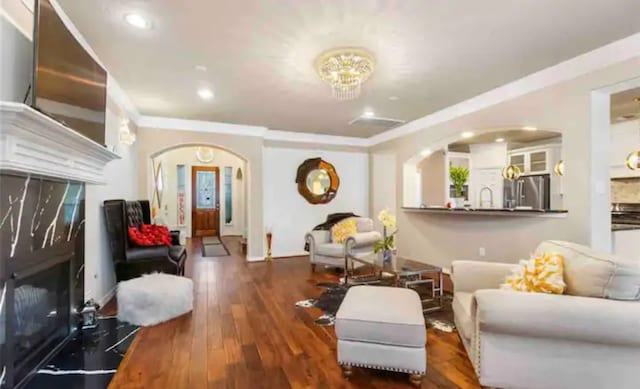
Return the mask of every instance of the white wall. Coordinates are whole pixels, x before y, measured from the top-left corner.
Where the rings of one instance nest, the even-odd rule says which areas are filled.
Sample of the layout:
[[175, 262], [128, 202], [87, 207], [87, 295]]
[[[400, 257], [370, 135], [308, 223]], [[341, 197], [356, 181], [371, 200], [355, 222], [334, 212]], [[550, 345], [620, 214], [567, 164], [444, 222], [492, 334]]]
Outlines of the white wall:
[[[362, 216], [369, 216], [369, 165], [368, 154], [364, 152], [351, 152], [271, 147], [265, 147], [263, 154], [263, 168], [265, 173], [263, 182], [264, 194], [263, 200], [264, 222], [265, 228], [271, 228], [273, 235], [273, 257], [300, 255], [304, 255], [304, 235], [316, 225], [322, 223], [330, 212], [353, 212]], [[340, 186], [335, 199], [328, 204], [320, 205], [309, 204], [298, 192], [295, 180], [298, 166], [306, 159], [320, 157], [335, 166], [340, 179]]]
[[3, 58], [0, 62], [0, 100], [6, 101], [23, 102], [26, 93], [31, 82], [33, 49], [31, 39], [22, 33], [8, 18], [8, 14], [0, 13], [0, 58]]
[[446, 165], [446, 158], [443, 150], [438, 150], [418, 163], [417, 167], [421, 178], [421, 189], [420, 204], [435, 206], [439, 206], [443, 205], [447, 202], [448, 194], [447, 186], [449, 181], [446, 176], [448, 169]]
[[[92, 298], [101, 303], [105, 303], [112, 296], [116, 284], [113, 263], [104, 218], [102, 204], [104, 200], [115, 199], [135, 200], [137, 192], [137, 142], [130, 146], [118, 144], [118, 135], [121, 123], [127, 117], [112, 100], [108, 98], [107, 105], [105, 141], [107, 145], [117, 145], [116, 151], [122, 158], [113, 161], [106, 165], [104, 172], [106, 185], [87, 185], [85, 201], [85, 294], [87, 299]], [[130, 130], [135, 132], [135, 128], [130, 124]]]
[[[191, 172], [192, 166], [214, 166], [219, 167], [220, 175], [220, 209], [221, 235], [241, 235], [246, 234], [245, 225], [245, 178], [239, 181], [236, 177], [238, 169], [242, 169], [243, 175], [247, 172], [244, 160], [233, 154], [222, 149], [214, 148], [214, 159], [209, 163], [203, 163], [197, 160], [196, 155], [197, 147], [183, 147], [166, 152], [155, 158], [156, 166], [160, 161], [163, 165], [165, 189], [163, 195], [163, 208], [160, 214], [166, 223], [173, 229], [179, 229], [185, 232], [187, 237], [191, 237], [191, 201], [192, 197], [191, 186]], [[185, 192], [186, 196], [185, 207], [185, 222], [183, 226], [178, 226], [177, 213], [177, 164], [185, 165]], [[224, 199], [224, 190], [225, 180], [224, 173], [225, 167], [233, 167], [232, 181], [232, 224], [225, 224], [226, 206]], [[153, 177], [149, 171], [150, 188], [153, 188]], [[153, 193], [149, 193], [150, 200]]]
[[376, 182], [381, 184], [385, 182], [392, 183], [396, 183], [396, 155], [393, 153], [372, 153], [370, 157], [371, 164], [370, 179], [370, 184], [369, 189], [371, 201], [371, 212], [370, 214], [379, 230], [382, 230], [382, 224], [376, 219], [379, 212], [387, 208], [393, 212], [397, 206], [396, 191], [375, 191], [371, 190]]

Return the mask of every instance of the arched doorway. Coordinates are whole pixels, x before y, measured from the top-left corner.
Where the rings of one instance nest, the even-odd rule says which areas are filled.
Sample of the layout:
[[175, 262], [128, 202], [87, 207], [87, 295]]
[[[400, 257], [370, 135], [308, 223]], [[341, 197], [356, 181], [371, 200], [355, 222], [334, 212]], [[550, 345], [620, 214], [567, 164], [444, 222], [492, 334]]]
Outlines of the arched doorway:
[[175, 145], [150, 154], [151, 164], [147, 172], [148, 186], [151, 190], [150, 196], [156, 220], [174, 229], [180, 230], [185, 237], [222, 236], [240, 236], [247, 237], [248, 219], [247, 207], [249, 194], [247, 190], [247, 180], [248, 162], [245, 158], [230, 150], [211, 144], [196, 143]]

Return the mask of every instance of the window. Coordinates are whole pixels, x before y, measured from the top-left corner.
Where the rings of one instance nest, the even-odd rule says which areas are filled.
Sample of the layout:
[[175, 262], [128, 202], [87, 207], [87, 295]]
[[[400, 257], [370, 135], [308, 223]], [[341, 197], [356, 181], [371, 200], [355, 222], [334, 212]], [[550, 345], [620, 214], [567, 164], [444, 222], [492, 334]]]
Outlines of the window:
[[225, 207], [225, 224], [232, 224], [232, 187], [233, 167], [224, 167], [224, 185]]

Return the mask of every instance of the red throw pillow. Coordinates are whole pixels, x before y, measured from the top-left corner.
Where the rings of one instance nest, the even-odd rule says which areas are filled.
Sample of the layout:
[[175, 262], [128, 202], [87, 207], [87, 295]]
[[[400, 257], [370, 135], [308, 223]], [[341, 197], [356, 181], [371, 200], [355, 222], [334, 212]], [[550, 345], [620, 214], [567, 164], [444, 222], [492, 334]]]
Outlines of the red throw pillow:
[[149, 246], [164, 245], [171, 246], [171, 237], [167, 227], [158, 225], [141, 225], [139, 229], [135, 227], [128, 227], [128, 235], [131, 242], [139, 246]]

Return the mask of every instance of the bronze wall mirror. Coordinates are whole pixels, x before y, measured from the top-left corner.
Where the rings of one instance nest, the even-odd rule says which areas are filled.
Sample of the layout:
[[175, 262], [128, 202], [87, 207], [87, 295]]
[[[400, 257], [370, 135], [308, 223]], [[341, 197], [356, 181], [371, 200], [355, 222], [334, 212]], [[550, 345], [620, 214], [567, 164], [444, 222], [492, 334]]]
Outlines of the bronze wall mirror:
[[298, 168], [296, 177], [296, 181], [299, 193], [311, 204], [326, 204], [333, 200], [336, 196], [340, 181], [336, 171], [333, 165], [319, 158], [306, 159]]

